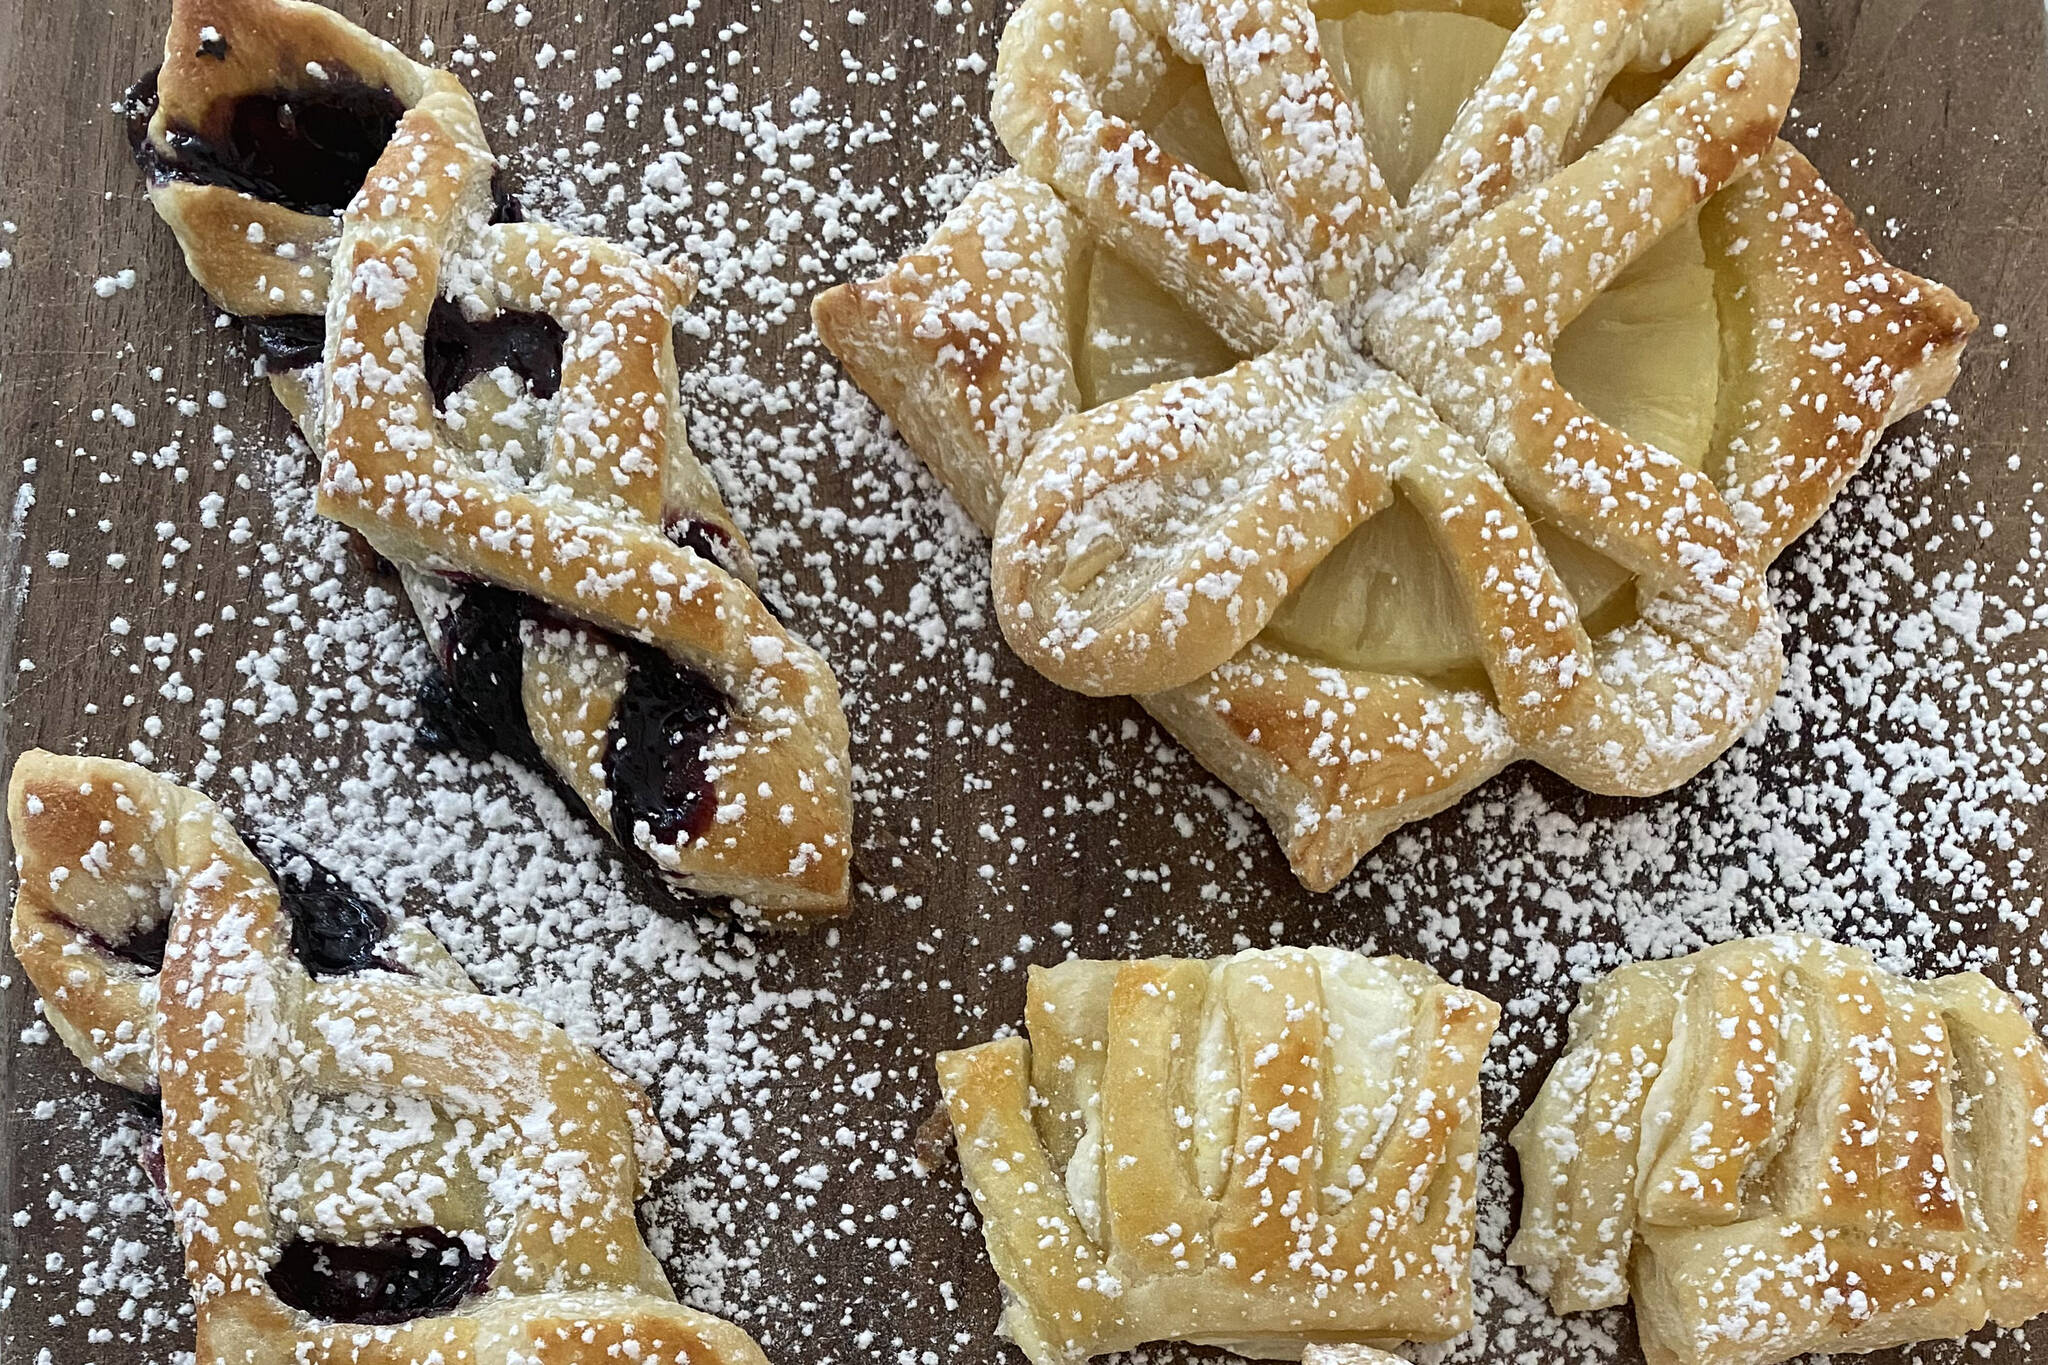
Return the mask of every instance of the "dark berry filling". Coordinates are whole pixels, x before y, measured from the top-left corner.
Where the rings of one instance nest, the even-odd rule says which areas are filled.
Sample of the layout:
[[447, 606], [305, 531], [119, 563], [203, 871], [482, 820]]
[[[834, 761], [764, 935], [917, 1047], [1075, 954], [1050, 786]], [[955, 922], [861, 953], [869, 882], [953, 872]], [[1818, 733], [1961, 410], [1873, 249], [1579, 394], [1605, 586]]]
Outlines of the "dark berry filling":
[[[506, 365], [540, 398], [550, 397], [559, 388], [564, 332], [560, 325], [543, 313], [507, 312], [477, 322], [468, 319], [459, 305], [443, 297], [432, 308], [424, 344], [426, 377], [438, 404], [478, 375]], [[242, 318], [246, 338], [274, 370], [292, 370], [319, 363], [324, 352], [325, 318], [318, 313]]]
[[[715, 811], [716, 799], [703, 751], [728, 716], [728, 701], [708, 679], [678, 664], [656, 648], [614, 636], [603, 637], [629, 660], [629, 676], [613, 714], [604, 763], [614, 826], [627, 849], [637, 851], [632, 835], [637, 823], [644, 823], [665, 844], [701, 835]], [[526, 717], [523, 694], [523, 625], [529, 620], [560, 623], [544, 605], [513, 591], [485, 583], [462, 582], [455, 602], [439, 624], [441, 668], [422, 685], [420, 739], [429, 747], [457, 750], [476, 759], [500, 752], [539, 772], [548, 773]]]
[[160, 1096], [154, 1094], [132, 1095], [118, 1120], [125, 1126], [141, 1130], [137, 1155], [138, 1164], [159, 1194], [168, 1197], [167, 1170], [162, 1141], [162, 1104]]
[[[723, 526], [696, 518], [670, 514], [664, 521], [665, 533], [672, 542], [691, 550], [733, 575], [740, 576], [739, 560], [734, 535]], [[787, 624], [786, 614], [774, 598], [764, 593], [760, 599], [773, 617]]]
[[86, 945], [102, 955], [128, 963], [150, 972], [161, 972], [170, 927], [168, 918], [144, 929], [133, 931], [118, 941], [110, 940], [98, 932], [68, 919], [58, 918]]
[[372, 85], [353, 73], [344, 71], [303, 90], [248, 93], [209, 110], [204, 129], [172, 126], [166, 130], [167, 147], [158, 147], [148, 136], [148, 125], [158, 106], [157, 71], [144, 76], [127, 94], [123, 106], [134, 156], [152, 183], [180, 180], [225, 187], [305, 214], [338, 214], [361, 187], [397, 127], [405, 106], [390, 88]]
[[493, 202], [492, 224], [504, 224], [526, 222], [523, 204], [512, 189], [502, 169], [493, 172], [490, 188]]
[[560, 324], [545, 314], [507, 311], [481, 320], [471, 320], [457, 303], [444, 298], [436, 300], [430, 314], [424, 344], [426, 376], [437, 403], [445, 403], [448, 397], [477, 376], [506, 365], [523, 380], [538, 398], [551, 397], [559, 387], [565, 334]]
[[298, 369], [319, 363], [324, 353], [324, 316], [317, 314], [287, 314], [267, 317], [250, 317], [242, 319], [245, 336], [252, 347], [263, 356], [272, 372]]
[[672, 542], [693, 552], [731, 573], [737, 573], [732, 534], [723, 527], [708, 521], [691, 517], [669, 516], [664, 521], [664, 531]]
[[273, 1291], [288, 1305], [325, 1321], [389, 1326], [449, 1311], [484, 1289], [494, 1264], [492, 1258], [472, 1253], [463, 1239], [434, 1228], [416, 1228], [361, 1244], [330, 1243], [300, 1238], [286, 1245], [266, 1277]]
[[289, 923], [294, 952], [307, 971], [316, 977], [342, 975], [373, 969], [403, 970], [377, 952], [389, 934], [392, 922], [386, 909], [357, 895], [332, 871], [289, 845], [270, 843], [258, 852], [278, 885], [281, 906]]
[[[169, 153], [149, 141], [149, 125], [159, 104], [158, 71], [152, 70], [127, 91], [122, 106], [132, 153], [152, 184], [176, 180], [225, 186], [309, 214], [337, 215], [360, 188], [396, 128], [405, 107], [393, 92], [349, 76], [298, 94], [247, 95], [234, 102], [216, 119], [226, 130], [218, 140], [181, 128], [168, 131]], [[472, 376], [506, 362], [546, 397], [559, 385], [561, 330], [549, 319], [502, 327], [507, 336], [441, 346], [462, 375], [435, 393], [439, 401]], [[241, 318], [250, 343], [276, 371], [318, 364], [324, 351], [324, 316], [308, 314]], [[491, 179], [492, 223], [524, 222], [524, 208], [499, 171]], [[229, 50], [225, 38], [202, 41], [199, 55], [223, 59]], [[481, 349], [485, 359], [465, 371], [471, 349]], [[444, 324], [442, 307], [436, 306], [430, 327]]]
[[537, 770], [543, 765], [526, 716], [522, 693], [523, 653], [522, 628], [538, 604], [521, 594], [491, 584], [471, 582], [463, 586], [439, 625], [440, 669], [421, 687], [422, 741], [430, 747], [457, 750], [475, 759], [499, 752]]
[[728, 715], [728, 701], [708, 680], [649, 646], [620, 642], [632, 661], [631, 674], [614, 711], [605, 758], [607, 784], [613, 800], [611, 818], [622, 843], [635, 848], [634, 830], [644, 821], [658, 842], [672, 844], [698, 837], [710, 823], [717, 803], [704, 752]]

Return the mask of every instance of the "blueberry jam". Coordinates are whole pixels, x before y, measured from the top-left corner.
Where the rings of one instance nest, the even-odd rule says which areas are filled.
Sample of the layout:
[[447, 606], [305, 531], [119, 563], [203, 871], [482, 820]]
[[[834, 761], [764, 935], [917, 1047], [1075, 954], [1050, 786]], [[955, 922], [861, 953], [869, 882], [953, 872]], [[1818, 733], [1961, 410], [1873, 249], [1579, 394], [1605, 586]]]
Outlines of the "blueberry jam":
[[737, 572], [731, 533], [721, 526], [698, 518], [670, 516], [664, 520], [664, 531], [672, 542], [695, 553], [731, 573]]
[[449, 1311], [484, 1289], [495, 1262], [489, 1257], [472, 1253], [463, 1239], [428, 1226], [393, 1234], [368, 1243], [351, 1245], [298, 1239], [287, 1244], [266, 1277], [272, 1289], [286, 1304], [325, 1321], [377, 1325], [391, 1325]]
[[604, 762], [608, 788], [613, 800], [611, 819], [622, 843], [635, 847], [634, 832], [643, 821], [657, 841], [668, 845], [698, 837], [709, 824], [717, 804], [704, 753], [712, 737], [724, 724], [728, 711], [726, 698], [707, 679], [648, 646], [621, 643], [633, 663], [627, 684], [615, 708]]
[[436, 300], [430, 313], [424, 345], [426, 375], [438, 405], [475, 377], [505, 365], [518, 375], [538, 398], [551, 397], [559, 388], [564, 334], [560, 324], [546, 314], [508, 311], [479, 321], [471, 320], [457, 303], [445, 298]]
[[[629, 660], [628, 680], [614, 711], [604, 762], [607, 784], [613, 798], [612, 819], [622, 844], [633, 850], [632, 830], [643, 821], [663, 843], [701, 835], [716, 807], [703, 750], [727, 717], [729, 703], [711, 682], [650, 646], [607, 635], [607, 642]], [[422, 685], [420, 738], [428, 747], [455, 749], [475, 759], [501, 752], [538, 772], [548, 773], [527, 720], [522, 690], [525, 621], [555, 619], [541, 603], [496, 585], [466, 581], [440, 625], [441, 668]]]
[[377, 952], [389, 934], [392, 922], [386, 909], [357, 895], [331, 870], [288, 845], [269, 842], [257, 851], [279, 887], [281, 906], [290, 925], [294, 953], [308, 972], [316, 977], [344, 975], [371, 969], [400, 970]]
[[170, 925], [167, 917], [162, 922], [129, 934], [119, 941], [109, 940], [97, 932], [70, 921], [64, 921], [87, 944], [102, 954], [139, 967], [149, 972], [157, 972], [162, 969]]
[[439, 626], [440, 668], [422, 687], [420, 698], [423, 715], [421, 738], [429, 747], [456, 750], [476, 759], [499, 751], [535, 769], [543, 766], [527, 719], [522, 695], [524, 622], [536, 613], [538, 604], [523, 595], [495, 585], [471, 582], [464, 584]]
[[[733, 533], [718, 524], [696, 518], [670, 514], [664, 521], [664, 532], [673, 543], [689, 549], [733, 575], [740, 576], [740, 558]], [[760, 600], [773, 617], [787, 624], [785, 613], [773, 597], [763, 593]]]
[[[396, 94], [349, 75], [306, 92], [247, 95], [210, 114], [207, 122], [221, 125], [218, 136], [175, 128], [168, 130], [169, 153], [151, 142], [148, 127], [159, 105], [158, 71], [151, 71], [127, 91], [122, 106], [132, 153], [152, 185], [175, 180], [222, 186], [313, 215], [338, 215], [366, 180], [405, 111]], [[435, 392], [439, 400], [474, 375], [508, 363], [545, 397], [559, 385], [561, 330], [551, 319], [513, 324], [498, 319], [482, 326], [489, 334], [479, 341], [459, 336], [453, 344], [442, 340], [443, 373], [461, 376]], [[324, 316], [296, 314], [242, 319], [249, 344], [278, 372], [318, 364], [324, 351]], [[524, 209], [500, 171], [491, 178], [492, 224], [524, 222]], [[229, 49], [225, 39], [203, 40], [199, 55], [224, 59]], [[448, 330], [437, 304], [430, 326]]]
[[502, 168], [493, 172], [490, 187], [494, 211], [489, 221], [493, 224], [512, 224], [526, 221], [523, 205], [511, 188]]
[[225, 187], [305, 214], [338, 214], [359, 190], [397, 127], [405, 107], [395, 93], [346, 71], [305, 90], [249, 93], [209, 109], [203, 129], [174, 126], [166, 130], [167, 149], [156, 145], [147, 134], [159, 101], [156, 71], [145, 76], [130, 89], [122, 103], [134, 156], [153, 184], [179, 180]]

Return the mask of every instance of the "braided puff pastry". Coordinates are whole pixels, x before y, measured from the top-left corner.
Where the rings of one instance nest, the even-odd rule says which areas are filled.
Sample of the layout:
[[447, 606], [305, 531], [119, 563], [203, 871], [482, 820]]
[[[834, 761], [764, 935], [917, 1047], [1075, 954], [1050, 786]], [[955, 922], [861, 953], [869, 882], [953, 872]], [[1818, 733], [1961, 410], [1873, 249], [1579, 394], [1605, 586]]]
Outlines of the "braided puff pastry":
[[1803, 158], [1775, 137], [1797, 78], [1798, 25], [1787, 0], [1510, 0], [1311, 5], [1308, 0], [1024, 0], [1002, 38], [992, 116], [1018, 167], [979, 186], [926, 244], [869, 284], [836, 287], [813, 305], [820, 334], [992, 539], [994, 599], [1005, 636], [1028, 663], [1077, 691], [1133, 695], [1269, 820], [1304, 883], [1326, 890], [1394, 827], [1443, 808], [1514, 759], [1532, 759], [1595, 791], [1647, 795], [1681, 783], [1737, 739], [1776, 689], [1783, 656], [1764, 569], [1822, 510], [1891, 422], [1946, 391], [1974, 317], [1949, 291], [1885, 264]]
[[1740, 940], [1672, 961], [1624, 967], [1589, 987], [1573, 1016], [1569, 1046], [1513, 1135], [1526, 1191], [1522, 1227], [1509, 1252], [1564, 1313], [1635, 1301], [1643, 1350], [1653, 1365], [1764, 1365], [1808, 1352], [1852, 1352], [1968, 1333], [1991, 1321], [2013, 1326], [2048, 1309], [2048, 1055], [2012, 999], [1975, 972], [1920, 983], [1880, 970], [1866, 952], [1802, 936]]
[[162, 1096], [161, 1185], [186, 1255], [201, 1365], [568, 1365], [765, 1365], [761, 1351], [739, 1327], [679, 1305], [636, 1226], [635, 1203], [669, 1159], [645, 1095], [523, 1004], [479, 995], [425, 929], [401, 925], [298, 854], [271, 849], [275, 875], [206, 798], [126, 763], [30, 751], [14, 765], [7, 805], [20, 876], [11, 941], [60, 1036], [93, 1071], [114, 1083]]
[[397, 564], [441, 666], [426, 698], [429, 734], [478, 754], [499, 751], [551, 775], [627, 847], [686, 889], [797, 916], [837, 911], [847, 900], [851, 821], [846, 727], [832, 673], [756, 596], [754, 558], [687, 443], [671, 323], [695, 287], [685, 269], [650, 261], [617, 244], [520, 221], [517, 203], [497, 191], [477, 109], [464, 88], [320, 7], [291, 0], [176, 0], [163, 67], [131, 96], [131, 130], [153, 204], [177, 234], [193, 274], [222, 308], [248, 320], [276, 391], [322, 458], [319, 506]]
[[1166, 1339], [1223, 1345], [1250, 1355], [1298, 1358], [1307, 1344], [1452, 1337], [1471, 1324], [1469, 1268], [1479, 1116], [1478, 1070], [1499, 1013], [1488, 999], [1448, 985], [1420, 963], [1322, 949], [1255, 951], [1220, 960], [1074, 961], [1030, 972], [1025, 1036], [941, 1055], [938, 1065], [962, 1168], [1008, 1301], [1001, 1327], [1035, 1365], [1073, 1365], [1093, 1355]]

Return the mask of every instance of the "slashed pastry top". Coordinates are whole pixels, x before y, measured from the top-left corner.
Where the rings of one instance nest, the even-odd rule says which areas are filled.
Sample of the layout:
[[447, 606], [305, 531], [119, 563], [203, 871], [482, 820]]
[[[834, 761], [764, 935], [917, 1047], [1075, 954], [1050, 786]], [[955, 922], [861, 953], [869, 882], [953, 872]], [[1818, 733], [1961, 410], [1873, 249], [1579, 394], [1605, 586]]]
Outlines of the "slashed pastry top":
[[837, 913], [848, 897], [851, 816], [847, 730], [832, 672], [756, 595], [754, 557], [687, 442], [671, 324], [695, 288], [685, 267], [657, 263], [615, 243], [529, 222], [499, 185], [474, 102], [453, 75], [425, 67], [325, 9], [293, 0], [177, 0], [161, 68], [130, 95], [131, 133], [153, 204], [177, 234], [193, 274], [222, 308], [245, 320], [277, 392], [321, 457], [320, 511], [352, 527], [398, 569], [440, 664], [422, 699], [428, 738], [480, 755], [498, 751], [549, 775], [627, 848], [688, 892], [743, 900], [781, 918]]
[[1480, 1064], [1498, 1017], [1497, 1006], [1411, 961], [1318, 948], [1251, 951], [1218, 960], [1072, 961], [1030, 971], [1024, 1035], [941, 1055], [937, 1064], [962, 1168], [1007, 1299], [1001, 1327], [1035, 1365], [1072, 1365], [1094, 1355], [1164, 1339], [1224, 1345], [1247, 1355], [1300, 1357], [1304, 1344], [1445, 1339], [1469, 1327]]
[[273, 843], [258, 857], [208, 799], [127, 763], [30, 751], [13, 767], [7, 808], [21, 880], [10, 939], [58, 1034], [97, 1075], [161, 1099], [160, 1185], [182, 1245], [196, 1310], [198, 1360], [246, 1365], [500, 1365], [633, 1360], [646, 1365], [766, 1365], [759, 1349], [741, 1328], [678, 1304], [637, 1226], [634, 1206], [669, 1155], [644, 1093], [522, 1003], [479, 995], [432, 936], [355, 893], [302, 852]]
[[1408, 5], [1401, 0], [1026, 0], [1004, 31], [993, 118], [1018, 167], [980, 185], [927, 242], [871, 283], [833, 288], [813, 306], [822, 337], [992, 538], [994, 601], [1010, 644], [1055, 681], [1089, 693], [1131, 693], [1266, 816], [1306, 885], [1326, 890], [1394, 827], [1445, 807], [1509, 762], [1527, 757], [1602, 793], [1649, 794], [1681, 782], [1734, 742], [1776, 690], [1783, 656], [1764, 569], [1825, 507], [1889, 423], [1946, 392], [1974, 316], [1952, 293], [1884, 263], [1806, 161], [1776, 136], [1798, 76], [1798, 23], [1779, 0], [1473, 0]]
[[1868, 953], [1805, 936], [1733, 941], [1677, 960], [1624, 967], [1585, 988], [1566, 1051], [1513, 1135], [1526, 1192], [1521, 1228], [1509, 1252], [1564, 1313], [1634, 1301], [1643, 1350], [1653, 1365], [1764, 1365], [1808, 1352], [1853, 1352], [1968, 1333], [1991, 1321], [2014, 1326], [2048, 1309], [2048, 1054], [2014, 1001], [1977, 972], [1918, 982], [1879, 969]]

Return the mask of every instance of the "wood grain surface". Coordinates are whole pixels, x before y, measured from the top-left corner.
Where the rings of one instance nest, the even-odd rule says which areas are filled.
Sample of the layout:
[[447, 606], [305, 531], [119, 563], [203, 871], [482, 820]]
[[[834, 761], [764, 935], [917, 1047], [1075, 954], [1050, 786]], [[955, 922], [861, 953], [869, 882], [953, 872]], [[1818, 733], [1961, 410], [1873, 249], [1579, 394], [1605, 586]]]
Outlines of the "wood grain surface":
[[[1635, 898], [1658, 905], [1659, 878], [1617, 891], [1597, 874], [1601, 843], [1709, 800], [1729, 811], [1830, 790], [1844, 751], [1818, 752], [1784, 716], [1728, 762], [1753, 775], [1643, 802], [1599, 801], [1525, 768], [1380, 852], [1336, 898], [1302, 892], [1263, 829], [1127, 703], [1063, 694], [1010, 659], [977, 600], [955, 605], [940, 648], [906, 627], [904, 606], [929, 570], [905, 544], [864, 545], [860, 521], [900, 497], [935, 535], [962, 536], [904, 456], [855, 440], [792, 477], [739, 469], [749, 450], [715, 448], [787, 603], [842, 670], [863, 780], [855, 913], [834, 932], [766, 941], [699, 919], [703, 950], [746, 963], [764, 991], [823, 993], [768, 1040], [775, 1057], [740, 1125], [729, 1114], [680, 1117], [678, 1133], [716, 1125], [752, 1163], [720, 1197], [724, 1227], [664, 1229], [685, 1286], [741, 1317], [781, 1363], [1016, 1360], [992, 1335], [999, 1299], [949, 1163], [917, 1175], [909, 1159], [936, 1097], [928, 1057], [1017, 1021], [1024, 961], [1318, 941], [1412, 953], [1554, 1023], [1525, 1030], [1489, 1086], [1489, 1126], [1503, 1133], [1554, 1054], [1572, 989], [1528, 942], [1626, 939]], [[112, 103], [158, 56], [168, 4], [0, 1], [0, 212], [12, 265], [0, 272], [0, 429], [14, 510], [0, 558], [0, 759], [33, 745], [127, 757], [141, 744], [162, 770], [189, 776], [209, 751], [204, 701], [257, 695], [237, 663], [266, 637], [302, 637], [329, 607], [268, 571], [230, 532], [246, 516], [260, 545], [276, 537], [270, 453], [286, 449], [286, 425], [233, 331], [219, 328], [141, 195]], [[2048, 325], [2048, 47], [2038, 0], [1803, 0], [1805, 73], [1791, 135], [1901, 264], [1953, 284], [1987, 319], [1953, 396], [1955, 454], [1934, 470], [1867, 478], [1775, 575], [1796, 630], [1824, 636], [1832, 623], [1796, 608], [1859, 569], [1814, 539], [1869, 545], [1867, 501], [1922, 500], [1932, 532], [1897, 550], [1912, 566], [1898, 595], [1971, 564], [1996, 566], [2005, 600], [2022, 604], [2043, 457]], [[638, 169], [657, 120], [585, 131], [581, 105], [556, 105], [554, 80], [587, 95], [592, 67], [618, 63], [653, 111], [726, 81], [737, 111], [818, 85], [828, 116], [900, 126], [897, 140], [830, 154], [812, 176], [871, 182], [901, 211], [864, 229], [881, 253], [914, 245], [932, 221], [920, 184], [953, 153], [987, 161], [985, 69], [1002, 16], [961, 0], [870, 0], [862, 23], [828, 0], [703, 0], [673, 68], [645, 72], [642, 40], [676, 0], [535, 0], [494, 10], [462, 0], [335, 6], [402, 44], [490, 55], [458, 68], [496, 114], [517, 107], [520, 80], [544, 96], [518, 144], [580, 147]], [[0, 1152], [0, 1363], [168, 1360], [190, 1340], [162, 1213], [102, 1150], [130, 1104], [34, 1033], [34, 1000], [10, 960], [0, 1064], [7, 1130]], [[2002, 957], [2027, 991], [2043, 993], [2043, 921], [2027, 847], [1986, 851], [1959, 825], [1965, 855], [2009, 870], [2012, 908], [1958, 895], [1939, 857], [1901, 860], [1882, 884], [1816, 906], [1784, 893], [1767, 828], [1740, 846], [1676, 848], [1677, 877], [1728, 869], [1729, 901], [1702, 931], [1714, 935], [1825, 917], [1882, 935], [1884, 923]], [[344, 708], [257, 722], [230, 710], [206, 786], [225, 798], [277, 780], [310, 794], [359, 775], [370, 738]], [[1902, 772], [1885, 747], [1948, 717], [1958, 744], [1990, 701], [1968, 679], [2033, 659], [2039, 625], [1958, 664], [1955, 683], [1910, 697], [1917, 719], [1844, 694], [1857, 747], [1942, 822], [1948, 773]], [[1491, 1294], [1475, 1359], [1560, 1359], [1519, 1296]], [[1600, 904], [1567, 906], [1586, 886], [1499, 874], [1563, 830], [1591, 849], [1543, 856], [1600, 888]], [[1965, 1347], [1924, 1347], [1919, 1359], [2017, 1361], [2048, 1351], [2047, 1323]], [[1857, 884], [1879, 834], [1852, 832], [1818, 850], [1826, 887]], [[1636, 1360], [1628, 1315], [1606, 1314], [1575, 1340], [1573, 1356]], [[747, 158], [742, 142], [713, 129], [699, 142], [698, 173], [710, 181]], [[764, 373], [809, 330], [802, 309], [751, 348]], [[714, 429], [764, 434], [820, 415], [735, 412]], [[772, 1197], [763, 1175], [818, 1166], [824, 1188]], [[535, 819], [531, 784], [489, 775], [522, 819]], [[607, 983], [596, 1007], [661, 988], [653, 979]], [[184, 412], [166, 398], [218, 389], [224, 405]], [[774, 268], [807, 294], [800, 242]], [[435, 887], [408, 886], [408, 909], [434, 913]], [[579, 63], [536, 61], [547, 43], [581, 49]], [[538, 193], [548, 174], [531, 158], [514, 165]], [[721, 1287], [704, 1258], [737, 1258]], [[368, 581], [351, 568], [340, 592], [360, 598]], [[236, 434], [225, 457], [211, 438], [216, 422]]]

